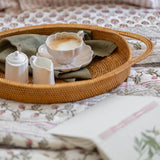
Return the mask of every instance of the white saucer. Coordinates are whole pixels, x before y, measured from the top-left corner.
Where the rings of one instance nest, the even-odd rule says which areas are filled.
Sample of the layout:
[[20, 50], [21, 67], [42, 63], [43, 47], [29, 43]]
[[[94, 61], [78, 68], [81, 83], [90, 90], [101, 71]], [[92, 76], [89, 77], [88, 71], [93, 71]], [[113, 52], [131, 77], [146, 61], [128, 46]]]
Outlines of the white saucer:
[[93, 53], [93, 52], [90, 46], [84, 44], [84, 45], [81, 51], [78, 56], [75, 57], [72, 63], [65, 65], [60, 64], [55, 61], [54, 57], [51, 56], [48, 52], [45, 44], [41, 45], [38, 49], [38, 54], [37, 52], [36, 56], [46, 57], [52, 60], [54, 65], [54, 70], [56, 70], [64, 72], [74, 71], [86, 66], [92, 61]]

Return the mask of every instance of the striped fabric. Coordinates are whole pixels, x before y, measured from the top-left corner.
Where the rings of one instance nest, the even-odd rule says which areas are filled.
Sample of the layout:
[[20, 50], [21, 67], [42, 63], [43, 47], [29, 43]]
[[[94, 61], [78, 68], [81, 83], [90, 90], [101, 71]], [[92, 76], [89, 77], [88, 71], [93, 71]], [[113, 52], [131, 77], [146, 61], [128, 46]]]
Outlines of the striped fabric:
[[[19, 0], [20, 6], [22, 10], [25, 10], [37, 8], [47, 7], [51, 5], [51, 1], [53, 0]], [[60, 0], [56, 0], [58, 1]]]
[[0, 10], [11, 9], [13, 9], [18, 8], [19, 4], [18, 0], [0, 0]]
[[[160, 0], [19, 0], [20, 5], [22, 10], [37, 8], [40, 8], [49, 6], [53, 6], [68, 5], [72, 5], [88, 3], [91, 4], [95, 3], [99, 3], [104, 2], [102, 3], [108, 2], [125, 3], [137, 5], [142, 7], [153, 8], [160, 8]], [[3, 0], [6, 1], [8, 0]]]
[[[160, 8], [160, 0], [122, 0], [124, 2], [136, 5], [143, 7], [150, 8]], [[121, 0], [117, 0], [120, 1], [121, 1]]]

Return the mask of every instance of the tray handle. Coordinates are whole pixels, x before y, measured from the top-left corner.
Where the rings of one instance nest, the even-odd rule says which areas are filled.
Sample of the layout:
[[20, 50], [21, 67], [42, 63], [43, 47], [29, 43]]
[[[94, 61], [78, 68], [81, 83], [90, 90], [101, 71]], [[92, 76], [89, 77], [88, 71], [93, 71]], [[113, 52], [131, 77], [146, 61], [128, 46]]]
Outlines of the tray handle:
[[130, 61], [131, 66], [140, 61], [144, 59], [150, 55], [153, 49], [153, 44], [150, 39], [147, 38], [143, 36], [133, 33], [120, 31], [115, 31], [118, 32], [120, 35], [136, 39], [142, 41], [144, 44], [145, 42], [146, 47], [147, 47], [145, 52], [143, 53], [139, 56], [135, 58]]

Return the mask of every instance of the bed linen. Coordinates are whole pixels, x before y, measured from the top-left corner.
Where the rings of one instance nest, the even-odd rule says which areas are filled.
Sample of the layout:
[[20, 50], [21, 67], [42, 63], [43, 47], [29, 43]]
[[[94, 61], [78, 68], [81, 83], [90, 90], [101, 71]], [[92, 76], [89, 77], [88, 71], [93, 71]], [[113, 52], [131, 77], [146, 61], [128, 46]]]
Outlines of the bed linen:
[[[160, 28], [160, 9], [149, 9], [123, 4], [124, 5], [118, 4], [82, 4], [84, 5], [73, 6], [45, 7], [47, 8], [39, 9], [26, 10], [15, 16], [13, 16], [0, 12], [0, 31], [26, 26], [43, 24], [64, 23], [72, 23], [96, 25], [114, 29], [132, 32], [143, 35], [151, 39], [154, 44], [154, 49], [151, 55], [146, 59], [136, 64], [131, 68], [131, 72], [127, 80], [118, 87], [107, 93], [94, 97], [71, 103], [57, 104], [27, 104], [4, 99], [0, 99], [0, 159], [12, 159], [16, 160], [23, 159], [55, 159], [59, 160], [63, 159], [70, 160], [74, 159], [81, 160], [97, 160], [101, 159], [96, 150], [92, 151], [85, 150], [78, 148], [72, 144], [69, 144], [45, 132], [46, 131], [86, 110], [90, 108], [95, 104], [111, 95], [132, 95], [141, 96], [145, 95], [152, 96], [160, 96]], [[126, 38], [132, 49], [133, 57], [137, 56], [144, 52], [145, 46], [142, 42], [132, 39]]]
[[[159, 0], [128, 0], [33, 0], [35, 1], [29, 0], [19, 0], [19, 5], [22, 10], [37, 8], [39, 8], [51, 6], [55, 6], [70, 5], [80, 5], [88, 3], [88, 4], [105, 3], [121, 3], [126, 3], [143, 7], [152, 8], [159, 8], [160, 2]], [[0, 0], [2, 1], [4, 0]]]

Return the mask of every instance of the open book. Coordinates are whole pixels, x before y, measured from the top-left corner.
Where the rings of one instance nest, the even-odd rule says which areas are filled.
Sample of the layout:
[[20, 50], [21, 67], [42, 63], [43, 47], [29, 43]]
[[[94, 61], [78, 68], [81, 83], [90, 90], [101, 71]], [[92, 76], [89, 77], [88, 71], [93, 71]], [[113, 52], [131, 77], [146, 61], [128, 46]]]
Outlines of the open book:
[[79, 147], [87, 149], [92, 149], [96, 147], [104, 160], [152, 160], [152, 159], [156, 160], [160, 159], [160, 99], [155, 97], [148, 97], [126, 96], [110, 96], [103, 101], [97, 104], [87, 111], [83, 112], [71, 119], [48, 131], [55, 135], [60, 136], [66, 140], [69, 141]]

